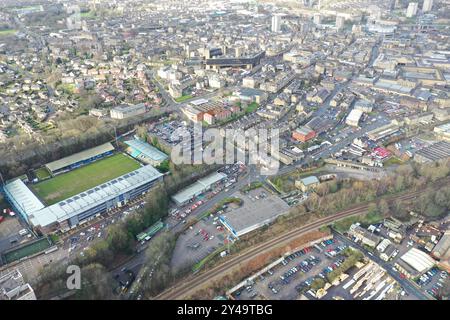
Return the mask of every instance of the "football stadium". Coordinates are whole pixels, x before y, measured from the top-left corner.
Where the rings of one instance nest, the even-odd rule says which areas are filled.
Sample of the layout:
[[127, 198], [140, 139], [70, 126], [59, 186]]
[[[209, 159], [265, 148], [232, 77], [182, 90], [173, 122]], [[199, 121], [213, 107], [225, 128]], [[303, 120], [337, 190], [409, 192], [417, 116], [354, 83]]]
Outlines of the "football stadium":
[[109, 143], [67, 157], [47, 164], [43, 167], [49, 172], [49, 177], [35, 183], [27, 183], [18, 178], [8, 182], [2, 187], [6, 198], [23, 219], [36, 231], [42, 234], [58, 231], [65, 232], [85, 221], [123, 205], [146, 192], [162, 179], [163, 175], [152, 166], [144, 164], [126, 154], [115, 151], [113, 145]]

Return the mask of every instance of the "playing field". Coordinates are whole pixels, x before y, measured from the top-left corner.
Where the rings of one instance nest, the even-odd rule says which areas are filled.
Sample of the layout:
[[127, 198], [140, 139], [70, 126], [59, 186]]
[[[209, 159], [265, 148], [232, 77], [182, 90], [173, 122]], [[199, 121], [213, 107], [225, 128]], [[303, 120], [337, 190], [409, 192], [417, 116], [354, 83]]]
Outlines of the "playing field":
[[48, 178], [51, 177], [51, 176], [48, 170], [44, 167], [43, 167], [36, 170], [35, 169], [35, 173], [36, 177], [40, 180], [43, 180]]
[[52, 245], [49, 239], [47, 238], [41, 238], [41, 239], [37, 241], [24, 246], [15, 250], [8, 252], [4, 255], [4, 259], [6, 263], [10, 263], [14, 261], [18, 260], [24, 257], [30, 256], [42, 251], [46, 250], [48, 248]]
[[43, 181], [34, 185], [30, 185], [30, 187], [40, 199], [44, 201], [48, 206], [58, 202], [108, 181], [137, 169], [141, 166], [137, 161], [121, 153], [119, 153], [85, 166], [66, 173], [55, 176], [54, 178]]

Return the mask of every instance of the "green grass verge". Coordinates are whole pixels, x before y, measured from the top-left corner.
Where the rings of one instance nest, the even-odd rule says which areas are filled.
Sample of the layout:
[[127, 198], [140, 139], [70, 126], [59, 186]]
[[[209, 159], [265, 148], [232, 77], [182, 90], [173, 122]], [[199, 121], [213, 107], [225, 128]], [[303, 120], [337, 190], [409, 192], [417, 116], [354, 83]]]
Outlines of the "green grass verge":
[[260, 106], [255, 102], [250, 103], [247, 107], [246, 106], [245, 113], [249, 114], [247, 113], [252, 113]]
[[245, 193], [246, 192], [262, 187], [263, 187], [263, 183], [259, 181], [254, 181], [256, 182], [253, 182], [248, 185], [247, 185], [240, 189], [240, 191]]
[[398, 158], [394, 156], [393, 156], [382, 164], [385, 166], [400, 165], [404, 163], [403, 161]]
[[8, 29], [6, 30], [0, 30], [0, 36], [10, 36], [15, 35], [18, 31], [14, 29]]
[[221, 252], [224, 250], [225, 250], [225, 245], [224, 247], [220, 247], [213, 252], [197, 263], [192, 267], [192, 271], [195, 272], [199, 271], [207, 262], [211, 260]]
[[45, 250], [51, 246], [52, 245], [51, 241], [47, 238], [41, 238], [41, 239], [37, 241], [24, 246], [15, 250], [8, 252], [4, 255], [5, 261], [6, 263], [10, 263], [14, 261], [16, 261], [25, 257], [30, 256]]
[[48, 170], [44, 167], [35, 170], [35, 174], [38, 179], [40, 180], [44, 180], [51, 177], [51, 175]]
[[31, 187], [38, 197], [45, 201], [47, 205], [53, 204], [113, 179], [139, 168], [140, 164], [135, 160], [120, 153], [85, 166], [33, 185]]
[[173, 100], [175, 100], [175, 102], [180, 103], [190, 99], [194, 97], [191, 95], [184, 95], [182, 96]]

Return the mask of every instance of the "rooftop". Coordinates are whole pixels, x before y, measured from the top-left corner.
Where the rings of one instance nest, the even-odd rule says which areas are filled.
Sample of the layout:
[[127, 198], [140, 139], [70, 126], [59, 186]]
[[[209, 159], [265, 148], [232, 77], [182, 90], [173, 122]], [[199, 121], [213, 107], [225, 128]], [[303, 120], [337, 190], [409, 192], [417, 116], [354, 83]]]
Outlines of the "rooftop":
[[290, 207], [282, 199], [275, 195], [267, 195], [267, 197], [257, 199], [254, 197], [256, 194], [258, 189], [250, 191], [249, 195], [253, 195], [251, 198], [247, 195], [235, 194], [234, 196], [241, 198], [243, 201], [243, 205], [239, 208], [233, 210], [222, 215], [220, 218], [227, 226], [233, 230], [236, 236], [240, 236], [271, 222], [279, 216], [288, 212]]
[[412, 248], [400, 258], [418, 272], [422, 273], [433, 267], [436, 262], [429, 255], [422, 251], [416, 248]]
[[125, 141], [125, 145], [126, 144], [132, 148], [139, 152], [145, 156], [155, 161], [163, 161], [169, 157], [167, 155], [156, 148], [145, 142], [137, 139], [135, 139], [131, 140]]
[[126, 174], [69, 198], [45, 208], [31, 213], [27, 213], [33, 225], [42, 227], [74, 217], [81, 213], [94, 207], [101, 203], [114, 199], [122, 194], [130, 191], [147, 183], [155, 180], [163, 175], [150, 165], [148, 165]]
[[23, 211], [23, 213], [31, 213], [39, 210], [44, 208], [45, 206], [33, 193], [25, 184], [22, 180], [17, 179], [5, 185], [4, 188], [8, 195], [13, 201], [15, 205], [18, 209]]
[[301, 179], [302, 184], [306, 186], [319, 183], [319, 181], [317, 177], [315, 176], [311, 176]]
[[50, 171], [54, 172], [61, 169], [81, 161], [84, 161], [89, 159], [103, 154], [107, 152], [110, 152], [114, 150], [114, 148], [112, 144], [108, 142], [108, 143], [103, 144], [93, 148], [89, 149], [83, 151], [55, 161], [46, 164], [46, 166]]
[[202, 193], [212, 185], [217, 182], [218, 182], [227, 177], [224, 173], [215, 172], [204, 178], [199, 180], [193, 184], [177, 193], [172, 198], [175, 202], [179, 203], [183, 203]]

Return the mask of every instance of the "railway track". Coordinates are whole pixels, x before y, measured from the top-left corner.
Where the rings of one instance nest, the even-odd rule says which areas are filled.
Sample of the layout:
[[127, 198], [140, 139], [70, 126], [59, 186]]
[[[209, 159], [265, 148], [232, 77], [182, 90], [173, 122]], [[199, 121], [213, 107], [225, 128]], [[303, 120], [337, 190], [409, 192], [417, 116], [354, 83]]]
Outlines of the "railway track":
[[[260, 254], [282, 245], [297, 237], [309, 232], [315, 230], [336, 220], [364, 213], [369, 208], [369, 204], [365, 204], [342, 211], [332, 216], [322, 218], [310, 224], [297, 229], [294, 229], [286, 233], [261, 244], [253, 247], [235, 256], [223, 263], [192, 278], [187, 279], [180, 284], [169, 289], [154, 298], [160, 300], [173, 300], [186, 298], [188, 294], [193, 292], [206, 283], [210, 283], [216, 278], [220, 277], [224, 273], [231, 270], [241, 264], [247, 262], [256, 256]], [[386, 201], [405, 201], [413, 199], [425, 191], [419, 190], [402, 195], [389, 197]], [[432, 188], [436, 188], [448, 183], [448, 178], [443, 181], [435, 184]]]

